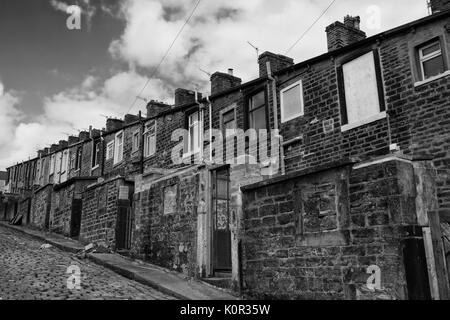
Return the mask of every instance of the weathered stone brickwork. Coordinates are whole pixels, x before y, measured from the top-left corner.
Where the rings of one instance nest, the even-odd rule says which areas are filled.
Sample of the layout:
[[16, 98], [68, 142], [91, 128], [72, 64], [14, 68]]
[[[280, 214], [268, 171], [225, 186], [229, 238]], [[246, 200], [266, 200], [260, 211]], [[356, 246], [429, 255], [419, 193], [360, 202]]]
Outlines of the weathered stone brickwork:
[[52, 193], [53, 185], [48, 185], [37, 190], [34, 194], [32, 206], [32, 215], [31, 226], [36, 227], [42, 229], [47, 229], [49, 226], [49, 222], [50, 212], [52, 197]]
[[[243, 277], [245, 290], [252, 296], [260, 298], [315, 299], [364, 299], [368, 296], [377, 299], [405, 299], [408, 295], [403, 256], [403, 240], [412, 237], [421, 237], [421, 230], [418, 226], [415, 204], [416, 194], [413, 178], [414, 172], [412, 165], [401, 161], [389, 161], [358, 169], [344, 167], [294, 178], [271, 185], [244, 190], [245, 237], [243, 241]], [[382, 290], [377, 293], [370, 293], [365, 288], [368, 277], [366, 270], [371, 264], [381, 267]]]
[[130, 187], [130, 184], [122, 178], [117, 178], [112, 180], [88, 187], [82, 196], [83, 203], [81, 229], [80, 236], [80, 241], [87, 243], [92, 243], [111, 250], [115, 250], [116, 244], [116, 234], [119, 199], [120, 186]]
[[[164, 267], [182, 272], [190, 276], [195, 276], [197, 271], [196, 262], [197, 208], [199, 203], [198, 190], [199, 176], [195, 169], [175, 176], [149, 183], [144, 182], [134, 196], [135, 218], [132, 245], [133, 254]], [[176, 211], [169, 213], [165, 209], [164, 193], [167, 187], [175, 187], [176, 193], [174, 207]]]

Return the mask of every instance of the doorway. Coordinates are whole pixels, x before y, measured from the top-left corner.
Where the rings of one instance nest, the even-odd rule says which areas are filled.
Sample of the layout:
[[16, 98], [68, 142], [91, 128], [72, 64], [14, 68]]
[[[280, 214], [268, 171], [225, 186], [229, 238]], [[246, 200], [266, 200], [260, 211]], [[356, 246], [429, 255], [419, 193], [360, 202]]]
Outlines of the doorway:
[[213, 271], [215, 275], [218, 272], [231, 272], [232, 268], [231, 236], [230, 223], [230, 172], [229, 167], [225, 167], [212, 171], [212, 206], [211, 210], [212, 216], [212, 225]]

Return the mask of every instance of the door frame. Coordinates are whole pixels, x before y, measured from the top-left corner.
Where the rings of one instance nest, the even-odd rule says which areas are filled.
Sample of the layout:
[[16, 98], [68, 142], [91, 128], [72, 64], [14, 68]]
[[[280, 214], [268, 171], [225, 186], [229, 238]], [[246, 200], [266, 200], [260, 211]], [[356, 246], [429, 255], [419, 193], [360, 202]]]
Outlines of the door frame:
[[[215, 172], [227, 170], [229, 179], [228, 188], [228, 213], [230, 216], [230, 205], [231, 201], [230, 196], [230, 183], [231, 169], [230, 165], [220, 165], [209, 168], [209, 172], [209, 190], [210, 190], [208, 211], [209, 221], [209, 229], [210, 229], [208, 242], [210, 251], [210, 275], [214, 276], [216, 269], [216, 261], [215, 242], [215, 238], [214, 234], [215, 230], [215, 221], [214, 198], [213, 187], [215, 182], [214, 179], [214, 174]], [[232, 272], [232, 244], [231, 229], [230, 231], [230, 269], [225, 271]], [[216, 270], [220, 272], [222, 270]]]

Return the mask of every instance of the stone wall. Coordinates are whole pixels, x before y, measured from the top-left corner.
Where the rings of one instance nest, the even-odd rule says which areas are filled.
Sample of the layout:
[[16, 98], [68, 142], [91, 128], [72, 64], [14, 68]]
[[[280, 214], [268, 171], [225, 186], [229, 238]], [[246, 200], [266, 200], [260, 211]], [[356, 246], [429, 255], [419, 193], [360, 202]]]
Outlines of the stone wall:
[[119, 192], [121, 187], [128, 187], [128, 193], [133, 186], [122, 178], [117, 178], [110, 181], [103, 182], [88, 188], [83, 192], [82, 199], [83, 202], [80, 237], [80, 241], [87, 243], [93, 243], [111, 250], [115, 250], [116, 246], [116, 226], [119, 204]]
[[[410, 238], [422, 238], [422, 229], [418, 225], [416, 213], [416, 191], [414, 181], [414, 170], [411, 163], [394, 160], [361, 168], [347, 166], [285, 179], [270, 185], [263, 184], [250, 188], [244, 188], [244, 226], [245, 237], [243, 241], [243, 281], [245, 293], [257, 298], [304, 299], [406, 299], [408, 294], [403, 255], [404, 241]], [[381, 291], [374, 293], [367, 290], [366, 283], [369, 276], [366, 272], [370, 265], [376, 265], [381, 268]]]
[[95, 182], [95, 180], [72, 180], [67, 183], [60, 186], [56, 186], [53, 191], [52, 204], [50, 215], [50, 229], [54, 232], [60, 233], [66, 236], [70, 236], [73, 204], [74, 199], [81, 199], [82, 193], [87, 186]]
[[32, 215], [31, 226], [41, 229], [46, 229], [49, 225], [48, 226], [51, 206], [53, 185], [48, 185], [37, 190], [34, 194], [32, 204]]
[[[199, 172], [194, 168], [156, 181], [142, 181], [136, 183], [136, 192], [134, 196], [134, 211], [135, 215], [132, 242], [132, 251], [134, 255], [161, 266], [181, 272], [189, 276], [195, 276], [197, 272], [197, 241], [197, 212], [199, 201]], [[173, 203], [164, 200], [165, 193], [169, 192], [168, 188], [176, 192]]]

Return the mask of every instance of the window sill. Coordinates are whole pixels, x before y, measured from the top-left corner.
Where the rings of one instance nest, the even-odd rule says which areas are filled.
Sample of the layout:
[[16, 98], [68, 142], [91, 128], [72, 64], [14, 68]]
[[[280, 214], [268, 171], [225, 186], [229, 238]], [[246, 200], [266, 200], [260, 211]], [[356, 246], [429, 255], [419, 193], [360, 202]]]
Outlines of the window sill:
[[378, 114], [363, 120], [350, 124], [345, 125], [341, 127], [341, 132], [345, 132], [371, 123], [382, 119], [386, 118], [387, 116], [385, 111], [382, 112]]
[[447, 71], [441, 74], [427, 79], [422, 81], [416, 82], [414, 85], [414, 87], [418, 87], [429, 83], [440, 79], [445, 77], [450, 76], [450, 70], [447, 70]]
[[281, 124], [283, 124], [283, 125], [294, 120], [299, 118], [304, 117], [304, 113], [300, 113], [296, 115], [285, 119], [282, 118], [281, 120]]
[[150, 159], [156, 156], [156, 153], [149, 155], [144, 155], [144, 158], [145, 160]]
[[93, 171], [99, 168], [101, 166], [97, 165], [96, 166], [91, 168], [91, 171]]
[[190, 159], [193, 155], [194, 159], [195, 159], [199, 157], [200, 157], [201, 153], [202, 152], [198, 151], [196, 152], [183, 154], [183, 160], [188, 159]]
[[119, 161], [121, 162], [113, 163], [113, 168], [115, 168], [121, 165], [124, 161], [124, 160]]

